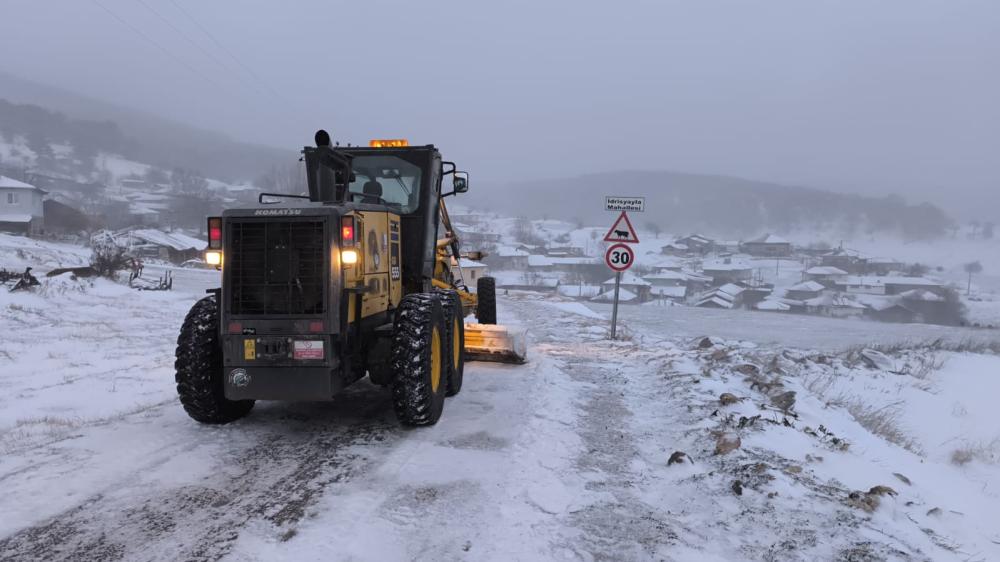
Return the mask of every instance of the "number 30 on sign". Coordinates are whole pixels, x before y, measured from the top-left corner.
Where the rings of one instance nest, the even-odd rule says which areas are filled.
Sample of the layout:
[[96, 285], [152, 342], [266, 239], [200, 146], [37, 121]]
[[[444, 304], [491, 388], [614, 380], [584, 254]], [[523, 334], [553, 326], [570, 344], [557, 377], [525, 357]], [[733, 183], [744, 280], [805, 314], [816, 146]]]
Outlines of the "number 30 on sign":
[[624, 271], [631, 267], [634, 261], [634, 254], [632, 249], [628, 246], [624, 244], [614, 244], [608, 248], [605, 257], [606, 263], [608, 267], [617, 272]]

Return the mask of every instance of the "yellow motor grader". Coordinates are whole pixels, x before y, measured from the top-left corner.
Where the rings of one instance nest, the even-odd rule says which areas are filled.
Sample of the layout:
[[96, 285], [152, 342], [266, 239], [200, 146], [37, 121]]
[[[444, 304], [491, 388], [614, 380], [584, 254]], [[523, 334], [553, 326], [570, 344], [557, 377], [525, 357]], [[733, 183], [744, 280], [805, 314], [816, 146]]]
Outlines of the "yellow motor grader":
[[[176, 382], [181, 403], [191, 417], [203, 423], [228, 423], [248, 414], [256, 400], [326, 401], [367, 374], [373, 383], [390, 387], [396, 416], [406, 425], [433, 425], [441, 415], [445, 397], [460, 392], [466, 358], [521, 363], [525, 357], [524, 332], [498, 327], [494, 278], [478, 278], [475, 293], [466, 286], [461, 270], [461, 258], [481, 259], [480, 252], [463, 253], [445, 205], [445, 198], [468, 191], [468, 175], [443, 159], [434, 145], [410, 146], [402, 139], [372, 141], [368, 147], [333, 147], [325, 130], [316, 133], [316, 146], [303, 148], [309, 195], [260, 194], [257, 207], [226, 210], [221, 217], [208, 218], [209, 245], [205, 260], [221, 269], [221, 286], [193, 306], [182, 326], [176, 352]], [[479, 322], [466, 324], [464, 318], [473, 313]], [[444, 192], [442, 186], [450, 175], [451, 190]]]

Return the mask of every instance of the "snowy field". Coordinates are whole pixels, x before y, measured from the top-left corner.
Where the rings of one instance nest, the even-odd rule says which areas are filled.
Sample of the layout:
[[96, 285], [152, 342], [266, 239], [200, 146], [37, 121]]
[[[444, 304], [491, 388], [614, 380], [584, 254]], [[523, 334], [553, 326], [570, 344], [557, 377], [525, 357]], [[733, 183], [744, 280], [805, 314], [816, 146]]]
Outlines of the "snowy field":
[[[652, 304], [648, 305], [621, 305], [618, 318], [639, 332], [655, 332], [667, 337], [688, 338], [713, 334], [724, 338], [750, 341], [762, 345], [776, 345], [789, 347], [822, 349], [828, 352], [838, 351], [857, 346], [873, 344], [919, 343], [940, 339], [954, 342], [1000, 340], [1000, 330], [975, 329], [925, 324], [876, 322], [865, 319], [840, 319], [811, 315], [742, 310], [729, 310], [679, 306], [664, 307]], [[610, 319], [612, 306], [608, 304], [587, 303], [586, 308]]]
[[[889, 347], [874, 365], [851, 346], [948, 337], [955, 342], [970, 339], [953, 329], [689, 308], [622, 307], [624, 341], [608, 342], [606, 309], [515, 292], [501, 299], [500, 320], [523, 324], [530, 332], [529, 363], [521, 367], [469, 363], [463, 392], [447, 401], [442, 419], [435, 427], [407, 430], [396, 424], [387, 392], [363, 380], [331, 403], [259, 403], [249, 417], [221, 428], [197, 425], [175, 401], [172, 362], [177, 329], [188, 308], [216, 278], [212, 271], [176, 270], [173, 292], [137, 292], [109, 281], [51, 280], [33, 294], [0, 292], [0, 514], [0, 560], [957, 560], [1000, 561], [1000, 431], [995, 419], [995, 397], [1000, 396], [1000, 357], [983, 348], [963, 352]], [[79, 248], [44, 243], [16, 259], [53, 267], [87, 255]]]

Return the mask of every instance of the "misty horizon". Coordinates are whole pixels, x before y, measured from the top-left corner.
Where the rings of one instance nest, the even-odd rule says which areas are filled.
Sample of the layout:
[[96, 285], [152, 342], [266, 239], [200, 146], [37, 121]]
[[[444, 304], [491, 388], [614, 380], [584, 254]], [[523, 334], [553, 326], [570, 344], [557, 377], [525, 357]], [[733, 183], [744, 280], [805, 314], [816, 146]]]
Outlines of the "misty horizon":
[[[402, 4], [336, 6], [314, 2], [298, 11], [257, 3], [235, 11], [224, 5], [203, 5], [182, 0], [140, 4], [106, 0], [80, 3], [61, 2], [56, 10], [24, 1], [7, 3], [5, 17], [22, 22], [0, 37], [0, 47], [18, 56], [5, 59], [0, 72], [252, 143], [296, 152], [320, 127], [344, 142], [363, 143], [374, 137], [405, 137], [418, 144], [434, 143], [485, 187], [541, 178], [562, 178], [624, 170], [656, 170], [736, 177], [839, 192], [881, 196], [896, 193], [913, 202], [930, 201], [960, 218], [989, 218], [983, 209], [995, 208], [1000, 176], [992, 157], [1000, 137], [1000, 83], [988, 69], [1000, 66], [1000, 8], [985, 2], [950, 4], [897, 2], [801, 6], [791, 1], [754, 7], [726, 2], [711, 6], [629, 4], [609, 8], [574, 4], [571, 12], [526, 4], [508, 9], [451, 4], [439, 10]], [[60, 37], [60, 42], [32, 40], [38, 28]]]

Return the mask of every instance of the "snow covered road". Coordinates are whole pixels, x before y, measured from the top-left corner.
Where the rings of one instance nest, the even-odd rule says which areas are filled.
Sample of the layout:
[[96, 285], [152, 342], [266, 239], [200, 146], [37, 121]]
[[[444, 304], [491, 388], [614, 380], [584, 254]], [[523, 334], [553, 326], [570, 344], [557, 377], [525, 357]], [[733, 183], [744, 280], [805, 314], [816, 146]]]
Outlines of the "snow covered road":
[[[0, 348], [0, 441], [4, 454], [0, 461], [0, 560], [952, 560], [990, 560], [1000, 555], [996, 464], [950, 465], [944, 453], [919, 455], [874, 436], [845, 410], [826, 401], [813, 382], [839, 363], [821, 355], [799, 354], [737, 342], [679, 339], [650, 327], [630, 330], [632, 341], [608, 342], [605, 320], [563, 304], [556, 306], [532, 294], [501, 298], [501, 319], [525, 324], [531, 333], [530, 362], [522, 367], [469, 363], [463, 392], [447, 401], [443, 418], [435, 427], [406, 430], [396, 424], [386, 391], [363, 380], [332, 403], [259, 403], [248, 418], [223, 427], [200, 426], [186, 416], [174, 397], [171, 362], [177, 324], [211, 278], [211, 273], [184, 271], [170, 293], [138, 293], [101, 281], [87, 289], [2, 297], [4, 328], [14, 326]], [[794, 412], [784, 413], [772, 405], [774, 376], [783, 379], [777, 390], [798, 392]], [[842, 380], [898, 380], [844, 363]], [[881, 484], [895, 488], [878, 504], [863, 491]], [[990, 408], [989, 403], [969, 402], [968, 422]], [[920, 380], [912, 392], [931, 402], [935, 394], [917, 392], [931, 381]], [[998, 360], [983, 356], [983, 381]], [[733, 393], [735, 401], [719, 404], [722, 392]], [[958, 404], [960, 385], [945, 394]], [[667, 463], [676, 451], [682, 453], [680, 463]], [[895, 473], [905, 474], [913, 484], [902, 484]], [[736, 450], [719, 450], [728, 439]]]

